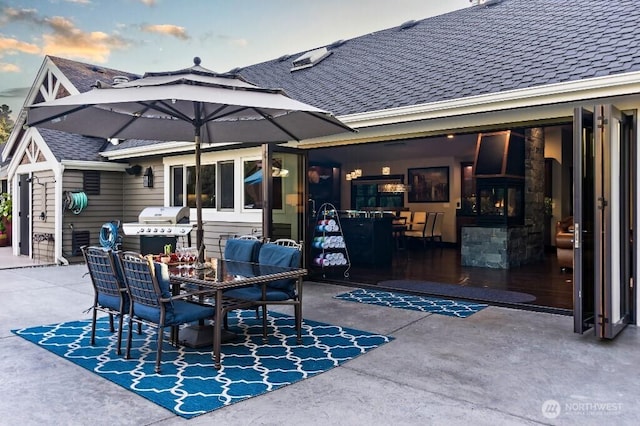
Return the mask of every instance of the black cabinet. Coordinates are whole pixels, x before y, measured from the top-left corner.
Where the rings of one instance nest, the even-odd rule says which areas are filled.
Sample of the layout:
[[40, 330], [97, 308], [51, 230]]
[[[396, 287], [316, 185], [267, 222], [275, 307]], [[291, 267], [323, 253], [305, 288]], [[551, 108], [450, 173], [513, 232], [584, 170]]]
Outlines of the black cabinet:
[[342, 218], [341, 220], [345, 242], [350, 256], [351, 263], [355, 265], [391, 265], [393, 244], [392, 235], [392, 218]]

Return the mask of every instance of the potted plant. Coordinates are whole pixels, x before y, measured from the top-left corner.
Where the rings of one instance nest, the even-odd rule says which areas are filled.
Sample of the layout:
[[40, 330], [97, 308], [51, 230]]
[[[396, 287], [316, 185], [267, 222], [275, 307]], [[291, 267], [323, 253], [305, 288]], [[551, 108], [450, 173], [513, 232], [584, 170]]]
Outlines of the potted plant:
[[9, 242], [11, 239], [11, 230], [12, 208], [12, 199], [10, 193], [2, 193], [0, 196], [0, 232], [4, 235]]

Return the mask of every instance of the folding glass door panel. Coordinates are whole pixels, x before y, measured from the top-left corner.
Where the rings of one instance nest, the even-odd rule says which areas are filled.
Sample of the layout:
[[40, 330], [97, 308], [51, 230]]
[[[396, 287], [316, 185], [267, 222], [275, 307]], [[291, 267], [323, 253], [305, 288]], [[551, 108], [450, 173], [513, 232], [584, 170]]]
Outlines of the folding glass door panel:
[[593, 113], [578, 108], [574, 115], [574, 182], [575, 186], [574, 213], [574, 331], [581, 333], [593, 326], [597, 337], [612, 339], [630, 322], [632, 312], [632, 285], [636, 267], [632, 255], [634, 251], [632, 233], [635, 226], [634, 214], [635, 208], [635, 158], [636, 152], [633, 140], [635, 117], [621, 112], [611, 105], [597, 105]]

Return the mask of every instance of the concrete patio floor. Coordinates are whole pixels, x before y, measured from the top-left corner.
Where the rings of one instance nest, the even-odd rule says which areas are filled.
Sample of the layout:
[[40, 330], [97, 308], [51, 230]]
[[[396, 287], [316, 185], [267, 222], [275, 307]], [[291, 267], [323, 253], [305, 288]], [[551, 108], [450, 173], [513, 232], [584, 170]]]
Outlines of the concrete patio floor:
[[[467, 424], [482, 425], [542, 424], [581, 425], [600, 424], [635, 425], [640, 417], [640, 383], [636, 370], [640, 364], [640, 335], [636, 327], [629, 327], [614, 341], [600, 341], [591, 334], [581, 336], [572, 333], [572, 317], [491, 307], [464, 319], [337, 300], [332, 297], [351, 288], [310, 282], [305, 283], [304, 318], [395, 336], [394, 341], [320, 375], [186, 421], [180, 417], [11, 333], [11, 329], [86, 318], [91, 314], [83, 312], [92, 304], [92, 290], [84, 265], [0, 269], [0, 424], [41, 425], [227, 425], [381, 425]], [[549, 410], [543, 416], [543, 406]]]
[[27, 256], [14, 256], [12, 253], [12, 247], [9, 246], [5, 247], [0, 247], [0, 269], [9, 269], [26, 267], [35, 266], [47, 266], [51, 263], [44, 262], [37, 260], [32, 259]]

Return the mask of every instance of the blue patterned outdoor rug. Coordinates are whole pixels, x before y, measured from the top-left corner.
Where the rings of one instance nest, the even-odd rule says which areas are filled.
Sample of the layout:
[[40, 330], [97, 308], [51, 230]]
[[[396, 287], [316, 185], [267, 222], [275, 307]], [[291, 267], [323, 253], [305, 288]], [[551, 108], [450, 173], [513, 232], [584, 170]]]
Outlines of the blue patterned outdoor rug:
[[[295, 321], [293, 317], [269, 311], [270, 340], [268, 344], [262, 344], [262, 320], [255, 319], [255, 310], [247, 311], [235, 311], [229, 314], [230, 329], [239, 334], [236, 340], [222, 345], [222, 369], [214, 370], [210, 348], [194, 349], [183, 347], [163, 346], [161, 374], [154, 373], [156, 340], [155, 329], [146, 326], [141, 336], [135, 331], [130, 360], [124, 359], [125, 339], [122, 356], [116, 355], [116, 333], [110, 334], [107, 317], [98, 320], [95, 347], [90, 345], [91, 324], [89, 320], [71, 322], [13, 330], [14, 333], [167, 409], [184, 418], [190, 418], [279, 388], [326, 371], [392, 340], [390, 337], [308, 320], [303, 321], [303, 344], [296, 344]], [[125, 326], [124, 336], [129, 332]]]
[[461, 318], [465, 318], [487, 307], [489, 305], [468, 302], [434, 298], [400, 293], [365, 289], [358, 289], [347, 293], [340, 294], [334, 297], [339, 299], [361, 303], [405, 309], [433, 313]]

